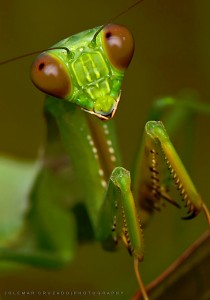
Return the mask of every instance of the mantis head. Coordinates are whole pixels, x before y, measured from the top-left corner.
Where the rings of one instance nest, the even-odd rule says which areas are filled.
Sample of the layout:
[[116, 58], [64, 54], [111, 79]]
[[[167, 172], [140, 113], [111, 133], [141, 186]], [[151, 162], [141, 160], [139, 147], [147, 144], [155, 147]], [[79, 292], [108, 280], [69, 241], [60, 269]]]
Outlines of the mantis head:
[[113, 24], [97, 27], [72, 36], [58, 43], [48, 50], [40, 54], [33, 63], [31, 69], [31, 78], [36, 87], [47, 94], [76, 104], [86, 111], [104, 120], [112, 119], [116, 110], [120, 99], [121, 85], [125, 70], [128, 68], [134, 52], [134, 41], [131, 32], [124, 26]]

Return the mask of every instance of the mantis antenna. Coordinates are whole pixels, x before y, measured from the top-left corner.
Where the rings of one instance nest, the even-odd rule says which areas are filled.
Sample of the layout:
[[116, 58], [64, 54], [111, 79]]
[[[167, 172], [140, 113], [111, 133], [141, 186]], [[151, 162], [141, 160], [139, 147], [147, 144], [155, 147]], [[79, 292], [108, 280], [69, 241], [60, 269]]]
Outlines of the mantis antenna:
[[[26, 57], [41, 53], [41, 52], [58, 49], [65, 50], [67, 53], [68, 56], [70, 54], [70, 50], [66, 47], [54, 47], [52, 48], [44, 49], [31, 52], [23, 54], [19, 56], [14, 57], [3, 61], [0, 61], [0, 66], [3, 65], [19, 60]], [[107, 24], [112, 22], [128, 12], [128, 11], [132, 9], [139, 4], [145, 0], [138, 0], [130, 6], [115, 16], [109, 19], [105, 24], [101, 26], [97, 32], [95, 34], [92, 40], [93, 43], [99, 33]]]
[[44, 49], [31, 52], [23, 54], [19, 56], [14, 57], [0, 62], [0, 66], [1, 65], [7, 64], [14, 61], [19, 60], [26, 57], [41, 53], [42, 52], [52, 50], [58, 49], [65, 50], [67, 53], [68, 56], [70, 54], [70, 50], [66, 47], [51, 47], [53, 48]]
[[138, 5], [145, 0], [139, 0], [137, 1], [130, 6], [125, 9], [113, 17], [108, 20], [105, 24], [101, 26], [97, 32], [95, 34], [92, 40], [93, 41], [94, 41], [101, 30], [103, 30], [104, 27], [110, 23], [111, 23], [116, 20], [120, 17], [125, 14], [130, 10], [134, 8], [134, 7]]

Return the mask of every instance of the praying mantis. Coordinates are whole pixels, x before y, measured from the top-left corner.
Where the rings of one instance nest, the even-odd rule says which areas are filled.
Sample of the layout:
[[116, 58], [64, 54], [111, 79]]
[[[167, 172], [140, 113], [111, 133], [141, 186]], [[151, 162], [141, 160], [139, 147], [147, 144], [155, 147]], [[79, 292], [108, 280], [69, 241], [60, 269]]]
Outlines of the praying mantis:
[[[82, 177], [80, 179], [82, 183], [82, 188], [86, 189], [89, 191], [85, 194], [89, 194], [91, 199], [92, 198], [92, 194], [90, 193], [95, 193], [97, 189], [96, 187], [104, 191], [105, 185], [105, 181], [103, 177], [102, 179], [102, 173], [104, 172], [101, 168], [99, 169], [96, 165], [96, 169], [99, 176], [99, 182], [93, 183], [89, 184], [86, 178], [90, 176], [84, 176], [84, 174], [89, 174], [89, 171], [93, 166], [96, 159], [97, 151], [98, 151], [96, 147], [94, 146], [94, 142], [89, 132], [90, 131], [86, 132], [86, 126], [84, 125], [81, 127], [82, 122], [86, 122], [87, 121], [83, 121], [84, 116], [89, 118], [89, 121], [91, 128], [96, 128], [90, 123], [93, 122], [97, 123], [96, 125], [101, 127], [102, 129], [99, 130], [104, 131], [105, 135], [110, 135], [111, 127], [109, 129], [108, 124], [112, 122], [108, 120], [105, 120], [108, 123], [103, 123], [92, 116], [88, 116], [86, 112], [86, 114], [77, 109], [76, 111], [74, 126], [78, 129], [76, 133], [80, 133], [84, 134], [84, 136], [80, 134], [77, 138], [78, 146], [79, 149], [73, 151], [70, 156], [74, 155], [75, 154], [76, 155], [73, 161], [78, 163], [81, 161], [81, 165], [78, 166], [79, 171], [77, 171], [78, 177], [80, 177], [80, 171], [83, 170], [82, 175], [81, 173]], [[93, 226], [96, 232], [101, 227], [109, 227], [109, 229], [114, 227], [113, 234], [114, 236], [113, 240], [118, 240], [120, 234], [121, 238], [127, 246], [132, 255], [132, 251], [133, 251], [129, 246], [129, 241], [131, 238], [127, 236], [126, 238], [126, 229], [124, 228], [125, 229], [123, 235], [122, 234], [117, 232], [118, 230], [118, 222], [121, 223], [126, 222], [125, 226], [124, 227], [129, 227], [128, 231], [130, 236], [132, 231], [131, 229], [130, 231], [130, 225], [133, 229], [133, 227], [138, 228], [137, 224], [132, 224], [128, 225], [128, 221], [133, 218], [125, 217], [124, 215], [129, 214], [127, 210], [125, 211], [125, 207], [122, 212], [121, 210], [121, 214], [123, 215], [123, 219], [119, 216], [116, 216], [116, 219], [120, 219], [115, 221], [115, 213], [112, 212], [112, 210], [107, 203], [107, 201], [106, 200], [104, 205], [105, 205], [102, 210], [104, 212], [107, 210], [111, 210], [110, 212], [104, 214], [102, 213], [99, 218], [102, 223], [103, 221], [103, 225], [98, 225], [97, 221], [94, 219], [98, 218], [99, 212], [97, 207], [95, 212], [93, 207], [92, 208], [92, 204], [87, 204], [87, 206], [89, 206], [88, 210], [90, 209], [90, 215], [92, 215], [92, 218], [91, 216]], [[59, 149], [58, 153], [56, 152], [57, 142], [59, 142], [57, 135], [56, 136], [57, 131], [56, 127], [52, 120], [50, 116], [48, 117], [48, 121], [49, 127], [49, 142], [47, 147], [50, 147], [46, 150], [52, 155], [52, 160], [51, 158], [46, 160], [46, 165], [43, 167], [48, 167], [56, 170], [57, 167], [59, 171], [59, 165], [60, 163], [62, 167], [62, 161], [57, 160], [59, 161], [56, 163], [52, 162], [56, 160], [54, 156], [55, 154], [55, 156], [59, 153], [60, 156], [60, 151], [63, 149]], [[50, 98], [46, 103], [46, 111], [51, 114], [57, 117], [58, 122], [64, 122], [65, 117], [65, 113], [68, 120], [67, 114], [69, 117], [69, 115], [73, 116], [74, 114], [75, 107], [71, 108], [70, 107], [66, 102], [55, 101], [55, 99]], [[158, 135], [160, 129], [165, 134], [164, 128], [161, 124], [157, 123], [147, 123], [148, 126], [146, 130], [148, 130], [148, 137], [146, 137], [152, 140], [148, 141], [145, 142], [150, 144], [146, 147], [151, 150], [147, 151], [149, 154], [147, 155], [151, 155], [151, 164], [153, 164], [152, 160], [156, 161], [157, 159], [155, 156], [159, 150], [156, 150], [156, 146], [154, 144], [154, 148], [149, 145], [155, 142], [153, 140], [155, 135], [155, 139], [159, 140], [159, 136]], [[115, 138], [111, 137], [107, 141], [109, 142], [102, 140], [102, 145], [104, 145], [104, 147], [100, 147], [103, 149], [106, 145], [106, 148], [108, 145], [108, 150], [110, 153], [111, 163], [117, 161], [120, 166], [121, 164], [121, 160], [117, 157], [119, 156], [118, 151], [113, 145], [117, 144], [116, 143]], [[117, 176], [114, 171], [114, 172], [111, 176], [110, 186], [114, 184], [114, 187], [111, 187], [111, 190], [108, 189], [107, 195], [107, 199], [117, 199], [118, 197], [119, 189], [118, 191], [119, 186], [117, 186], [121, 183], [116, 183], [118, 177]], [[108, 113], [100, 110], [100, 112], [99, 113], [97, 109], [91, 107], [90, 111], [98, 116], [103, 119], [105, 115], [105, 118], [111, 119], [113, 116], [112, 112], [116, 110], [112, 106]], [[129, 188], [127, 187], [131, 184], [130, 183], [129, 177], [127, 171], [124, 170], [126, 169], [117, 169], [116, 172], [122, 172], [124, 173], [119, 175], [124, 179], [128, 180], [128, 183], [126, 189], [125, 198], [127, 197], [131, 198], [132, 197], [130, 192], [128, 193]], [[79, 152], [82, 148], [83, 151], [88, 148], [91, 148], [91, 152], [94, 157], [90, 158], [88, 155], [85, 160], [87, 164], [86, 167], [86, 172], [84, 169], [85, 165], [83, 161], [81, 159], [82, 155], [83, 152], [80, 155]], [[105, 168], [107, 168], [106, 173], [110, 174], [105, 177], [109, 178], [112, 169], [113, 171], [115, 167], [108, 161], [107, 160], [105, 153], [104, 155], [104, 160], [102, 160], [102, 164], [103, 163]], [[91, 33], [91, 37], [88, 38], [88, 45], [87, 47], [94, 50], [95, 52], [94, 40], [94, 36], [97, 32], [100, 28], [96, 28], [98, 29], [94, 29]], [[70, 128], [64, 123], [59, 126], [63, 127], [67, 126], [63, 133], [64, 145], [65, 143], [68, 150], [67, 152], [73, 150], [69, 150], [68, 147], [70, 147], [68, 142], [70, 134], [70, 133], [65, 136], [66, 134], [66, 130], [70, 130]], [[168, 192], [165, 186], [163, 188], [165, 190], [158, 191], [159, 195], [166, 200], [173, 203], [174, 205], [173, 199], [167, 194]], [[59, 55], [67, 56], [68, 52], [66, 49], [55, 49], [50, 51], [50, 53], [55, 53], [54, 56], [58, 54]], [[199, 199], [198, 204], [195, 200], [195, 204], [193, 201], [193, 203], [196, 209], [192, 208], [191, 212], [196, 214], [198, 210], [203, 207], [202, 206], [200, 201]], [[30, 256], [28, 259], [25, 255], [25, 257], [18, 256], [21, 258], [16, 257], [16, 260], [22, 260], [22, 262], [27, 262], [27, 258], [31, 264], [32, 263], [33, 263], [33, 257], [31, 260]], [[68, 261], [70, 258], [68, 252], [67, 250], [66, 252], [64, 247], [62, 247], [64, 261]], [[152, 168], [152, 172], [153, 172], [152, 176], [154, 177], [159, 171], [156, 170], [156, 162], [152, 165], [149, 167]], [[162, 102], [170, 105], [173, 105], [173, 99], [169, 98], [168, 98], [164, 101]], [[43, 180], [52, 180], [52, 182], [50, 181], [48, 182], [48, 186], [52, 186], [57, 183], [53, 182], [53, 178], [51, 179], [47, 178], [45, 179], [41, 179], [41, 183], [42, 181]], [[108, 248], [111, 247], [115, 247], [108, 237], [108, 245], [103, 245]], [[115, 95], [115, 99], [113, 104], [118, 103], [119, 93], [120, 87], [118, 90], [118, 94]], [[206, 105], [203, 109], [202, 105], [198, 105], [197, 109], [203, 111], [207, 111]], [[175, 167], [174, 166], [172, 170], [169, 166], [172, 163], [168, 162], [167, 163], [168, 155], [165, 156], [167, 156], [166, 161], [166, 166], [168, 163], [168, 166], [172, 173]], [[44, 265], [44, 263], [48, 263], [46, 257], [43, 261], [41, 257], [40, 256], [41, 265]], [[95, 171], [93, 173], [92, 180], [98, 180]], [[101, 32], [98, 32], [99, 33], [95, 36], [97, 40], [101, 36]], [[44, 62], [40, 62], [38, 69], [42, 70], [43, 65], [41, 64]], [[58, 238], [55, 242], [55, 246], [58, 242], [58, 244], [62, 244], [62, 239], [59, 242]], [[99, 193], [98, 199], [99, 197], [101, 201], [102, 200], [102, 196], [101, 198], [102, 193], [100, 190], [98, 193]], [[154, 125], [158, 130], [158, 132], [154, 133], [153, 131]], [[107, 214], [109, 219], [108, 222], [102, 218], [104, 218]], [[138, 223], [138, 216], [134, 218], [135, 223]], [[139, 230], [136, 236], [137, 237], [141, 236], [141, 232]], [[141, 240], [136, 242], [138, 243], [137, 248], [139, 247], [143, 247], [138, 245], [141, 244]], [[100, 238], [99, 236], [99, 240], [102, 239], [104, 243], [107, 239], [105, 238]], [[135, 236], [134, 238], [131, 242], [135, 244], [136, 243]], [[89, 107], [83, 106], [84, 110], [88, 110]], [[138, 166], [142, 164], [141, 163], [137, 163], [134, 165]], [[138, 171], [135, 172], [137, 173], [136, 177], [140, 176]], [[135, 209], [131, 209], [129, 206], [128, 209], [134, 210], [134, 217], [135, 215]], [[46, 220], [48, 224], [51, 224], [50, 220]], [[170, 173], [170, 172], [165, 174], [167, 178]], [[191, 110], [195, 109], [189, 104]], [[137, 188], [135, 188], [136, 192], [134, 190], [134, 194], [136, 193], [137, 195]], [[67, 243], [67, 248], [69, 247], [71, 243]], [[71, 52], [70, 54], [70, 59], [74, 59], [74, 57], [71, 57]], [[138, 159], [141, 161], [141, 154], [140, 157], [136, 160], [138, 161]], [[136, 179], [136, 180], [139, 184], [140, 179]], [[140, 255], [139, 259], [141, 259], [142, 253], [140, 253]], [[11, 253], [11, 255], [10, 259], [14, 259]], [[81, 120], [79, 116], [78, 118], [77, 111], [79, 115], [82, 119]], [[179, 170], [181, 168], [178, 168], [178, 171], [176, 169], [176, 174]], [[103, 204], [97, 204], [96, 206], [98, 205], [99, 207]], [[122, 225], [124, 224], [120, 224], [120, 228], [124, 226]], [[34, 260], [37, 260], [37, 255], [35, 258], [34, 256]], [[56, 113], [61, 114], [58, 116], [56, 116]], [[97, 132], [93, 134], [95, 134], [97, 137], [98, 133]], [[119, 206], [122, 205], [120, 201], [120, 204], [116, 204]], [[67, 228], [69, 225], [68, 220], [67, 222]], [[50, 142], [52, 137], [52, 146]], [[38, 202], [36, 199], [34, 202], [36, 205], [36, 200], [38, 204]], [[84, 33], [82, 33], [82, 37], [84, 37]], [[185, 171], [181, 170], [181, 174]], [[153, 190], [155, 190], [154, 185], [152, 189]], [[74, 224], [69, 227], [74, 227]], [[93, 235], [98, 235], [98, 232]], [[95, 131], [92, 129], [91, 133]], [[110, 197], [110, 194], [117, 194], [115, 195], [111, 195]], [[191, 200], [190, 205], [193, 204]], [[55, 263], [56, 265], [56, 260], [53, 260]], [[86, 35], [84, 39], [87, 39]], [[96, 44], [100, 42], [96, 41]], [[36, 83], [37, 86], [40, 83]], [[186, 102], [186, 108], [188, 104]], [[76, 122], [80, 123], [76, 125]], [[158, 180], [156, 179], [152, 178], [156, 181]], [[38, 179], [38, 185], [40, 184]], [[194, 187], [193, 189], [193, 195], [194, 193]], [[93, 208], [93, 212], [91, 212], [91, 208], [92, 210]], [[108, 232], [112, 234], [108, 229]], [[5, 253], [5, 257], [6, 255], [10, 255]], [[100, 144], [99, 141], [96, 143]], [[79, 41], [81, 37], [80, 35], [79, 39]], [[161, 160], [161, 165], [162, 163], [162, 158]], [[188, 181], [186, 185], [188, 186]], [[191, 182], [189, 184], [191, 187]], [[70, 63], [73, 64], [73, 61]], [[74, 72], [77, 74], [77, 71]], [[164, 162], [164, 158], [165, 154], [163, 157]], [[79, 158], [79, 162], [78, 161], [78, 156]], [[162, 185], [161, 184], [161, 188], [162, 190]], [[83, 142], [85, 143], [83, 146]], [[115, 202], [114, 200], [114, 204], [115, 206]], [[33, 220], [33, 216], [32, 214], [32, 218]], [[142, 252], [141, 248], [140, 252]], [[186, 177], [187, 175], [183, 176]], [[150, 197], [150, 193], [149, 196], [147, 197]], [[36, 79], [33, 80], [36, 81]], [[100, 133], [99, 136], [101, 136]], [[153, 135], [152, 136], [152, 137], [149, 136]], [[146, 164], [148, 164], [147, 161]], [[96, 204], [96, 202], [93, 203]], [[107, 222], [108, 225], [106, 225]], [[103, 235], [103, 234], [104, 233], [100, 234]], [[67, 242], [65, 241], [63, 241], [63, 242]], [[50, 245], [47, 246], [50, 247]], [[78, 43], [78, 38], [77, 41]], [[52, 132], [51, 130], [52, 127]], [[106, 162], [103, 161], [105, 160]], [[135, 182], [134, 185], [135, 187]], [[107, 207], [105, 206], [108, 205]], [[109, 238], [109, 233], [108, 236]], [[51, 263], [50, 261], [49, 264]]]

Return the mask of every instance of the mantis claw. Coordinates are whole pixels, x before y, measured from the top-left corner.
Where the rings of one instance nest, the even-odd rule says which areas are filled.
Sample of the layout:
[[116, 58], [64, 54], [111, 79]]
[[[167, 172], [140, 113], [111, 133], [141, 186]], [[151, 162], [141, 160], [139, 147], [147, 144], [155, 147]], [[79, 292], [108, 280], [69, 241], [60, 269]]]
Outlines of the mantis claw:
[[199, 214], [199, 210], [195, 209], [191, 212], [191, 214], [185, 217], [182, 217], [183, 220], [189, 220], [194, 218]]
[[161, 197], [173, 205], [179, 209], [181, 209], [181, 207], [178, 203], [168, 196], [163, 194], [161, 194]]

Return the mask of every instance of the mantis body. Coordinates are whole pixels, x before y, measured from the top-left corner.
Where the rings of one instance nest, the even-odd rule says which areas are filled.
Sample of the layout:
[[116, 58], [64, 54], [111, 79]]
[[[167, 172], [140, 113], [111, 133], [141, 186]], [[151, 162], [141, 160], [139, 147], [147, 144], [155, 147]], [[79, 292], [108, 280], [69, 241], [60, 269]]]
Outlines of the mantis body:
[[[42, 165], [31, 193], [31, 207], [28, 213], [27, 244], [26, 251], [20, 247], [7, 249], [0, 249], [2, 259], [31, 264], [36, 266], [57, 267], [71, 260], [75, 251], [76, 241], [81, 238], [78, 233], [83, 224], [79, 218], [81, 210], [85, 211], [85, 217], [90, 232], [84, 234], [83, 239], [93, 238], [101, 242], [105, 249], [114, 250], [119, 241], [123, 242], [134, 259], [134, 267], [140, 287], [143, 291], [144, 298], [148, 299], [138, 272], [138, 264], [143, 260], [144, 252], [144, 245], [141, 227], [154, 210], [160, 210], [165, 200], [179, 207], [179, 199], [184, 200], [189, 212], [188, 218], [195, 217], [202, 209], [205, 213], [210, 224], [209, 213], [172, 144], [162, 122], [162, 112], [169, 107], [174, 107], [169, 119], [178, 115], [177, 111], [181, 108], [184, 113], [194, 112], [209, 113], [210, 109], [206, 105], [191, 101], [187, 101], [177, 104], [175, 99], [167, 98], [160, 100], [154, 107], [151, 120], [146, 123], [144, 133], [143, 141], [139, 146], [138, 154], [130, 171], [126, 170], [123, 165], [114, 129], [113, 118], [120, 100], [121, 92], [121, 83], [125, 72], [132, 58], [134, 47], [133, 38], [131, 34], [125, 27], [111, 24], [82, 32], [60, 42], [39, 56], [34, 62], [31, 70], [32, 80], [37, 87], [48, 95], [44, 107], [48, 128], [47, 146], [43, 158]], [[69, 167], [69, 159], [73, 169], [73, 173], [81, 188], [75, 191], [69, 182], [72, 171]], [[54, 232], [54, 227], [59, 228], [61, 234], [55, 237]]]

